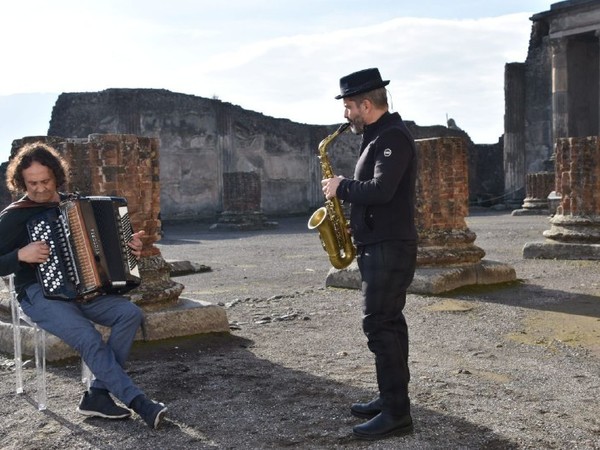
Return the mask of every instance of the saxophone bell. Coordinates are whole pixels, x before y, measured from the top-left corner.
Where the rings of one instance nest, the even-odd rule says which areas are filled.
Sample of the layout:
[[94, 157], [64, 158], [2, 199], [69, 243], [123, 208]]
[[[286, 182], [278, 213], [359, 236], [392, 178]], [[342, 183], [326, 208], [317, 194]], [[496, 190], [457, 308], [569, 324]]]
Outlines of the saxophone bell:
[[335, 269], [343, 269], [350, 265], [355, 256], [355, 251], [349, 237], [344, 249], [339, 247], [339, 235], [336, 230], [336, 227], [328, 211], [327, 207], [323, 206], [316, 210], [312, 215], [308, 223], [308, 228], [312, 230], [316, 229], [319, 233], [320, 242], [323, 248], [328, 255], [330, 262]]

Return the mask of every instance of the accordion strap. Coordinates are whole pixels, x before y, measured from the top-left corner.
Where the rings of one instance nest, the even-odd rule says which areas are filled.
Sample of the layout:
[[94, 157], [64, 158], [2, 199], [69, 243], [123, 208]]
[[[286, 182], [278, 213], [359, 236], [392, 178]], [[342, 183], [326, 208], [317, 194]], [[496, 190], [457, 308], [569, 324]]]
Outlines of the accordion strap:
[[8, 205], [2, 212], [14, 209], [32, 208], [37, 207], [43, 207], [47, 208], [54, 207], [58, 206], [58, 203], [54, 202], [39, 203], [31, 200], [26, 197], [22, 197], [22, 198]]

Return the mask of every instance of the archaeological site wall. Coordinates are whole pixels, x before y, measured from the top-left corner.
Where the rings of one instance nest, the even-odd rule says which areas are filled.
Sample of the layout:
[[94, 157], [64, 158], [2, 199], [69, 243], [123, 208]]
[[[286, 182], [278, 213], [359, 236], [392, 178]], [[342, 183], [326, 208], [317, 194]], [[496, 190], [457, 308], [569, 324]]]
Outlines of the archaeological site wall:
[[[161, 221], [199, 220], [215, 221], [226, 212], [228, 191], [244, 191], [245, 186], [231, 186], [232, 182], [253, 181], [248, 201], [253, 205], [237, 205], [241, 211], [251, 210], [258, 201], [262, 213], [269, 215], [309, 214], [324, 203], [320, 187], [321, 170], [317, 156], [319, 142], [334, 131], [338, 125], [310, 125], [269, 117], [225, 102], [159, 89], [110, 89], [99, 92], [61, 94], [53, 109], [48, 136], [70, 139], [84, 139], [97, 134], [126, 134], [159, 139]], [[416, 139], [450, 136], [465, 138], [469, 151], [469, 192], [474, 204], [489, 203], [490, 199], [501, 197], [503, 182], [501, 145], [476, 146], [464, 131], [443, 126], [421, 127], [408, 120], [408, 126]], [[336, 174], [352, 177], [360, 138], [347, 132], [334, 141], [327, 151]], [[6, 192], [0, 192], [5, 204], [8, 199]]]
[[[85, 137], [93, 133], [120, 133], [156, 137], [160, 140], [161, 216], [164, 220], [210, 219], [223, 210], [223, 198], [224, 173], [254, 172], [259, 175], [262, 186], [262, 207], [265, 213], [292, 214], [307, 210], [315, 201], [316, 192], [311, 192], [309, 188], [317, 175], [313, 149], [317, 146], [320, 136], [328, 133], [327, 127], [308, 127], [285, 120], [276, 120], [223, 102], [161, 90], [111, 89], [96, 93], [79, 93], [61, 94], [54, 108], [48, 134], [54, 136]], [[346, 169], [341, 162], [340, 169]]]
[[505, 70], [505, 123], [504, 146], [505, 195], [509, 199], [519, 203], [528, 194], [525, 189], [528, 174], [555, 171], [555, 144], [558, 139], [570, 137], [580, 138], [600, 135], [600, 3], [596, 0], [568, 0], [552, 4], [549, 10], [531, 16], [532, 26], [526, 62], [507, 63]]

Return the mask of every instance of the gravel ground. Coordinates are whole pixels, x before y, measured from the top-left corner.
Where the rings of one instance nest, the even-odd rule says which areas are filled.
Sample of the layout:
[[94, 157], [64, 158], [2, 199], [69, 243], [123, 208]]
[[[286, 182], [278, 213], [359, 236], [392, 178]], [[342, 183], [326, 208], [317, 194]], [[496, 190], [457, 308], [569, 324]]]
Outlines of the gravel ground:
[[[174, 340], [136, 344], [127, 369], [147, 394], [169, 405], [169, 414], [160, 430], [151, 430], [137, 417], [120, 422], [81, 417], [74, 411], [83, 390], [76, 361], [49, 365], [49, 409], [38, 413], [29, 394], [14, 395], [14, 369], [10, 355], [0, 356], [0, 449], [235, 449], [242, 448], [363, 449], [600, 449], [600, 417], [598, 403], [600, 395], [600, 261], [523, 260], [522, 250], [524, 243], [543, 240], [542, 232], [550, 227], [546, 216], [514, 216], [501, 212], [477, 212], [467, 219], [470, 228], [478, 234], [475, 243], [486, 251], [486, 258], [514, 266], [518, 282], [485, 287], [467, 287], [439, 296], [409, 295], [406, 310], [411, 338], [411, 393], [416, 432], [406, 437], [395, 437], [371, 443], [353, 439], [350, 429], [361, 421], [348, 414], [351, 402], [371, 399], [376, 391], [373, 361], [360, 327], [361, 300], [359, 291], [323, 287], [329, 264], [315, 233], [306, 230], [306, 218], [280, 218], [278, 229], [259, 232], [214, 232], [205, 224], [166, 225], [159, 247], [166, 259], [184, 259], [212, 267], [212, 271], [176, 278], [186, 286], [184, 296], [223, 304], [231, 324], [231, 334], [204, 335]], [[29, 383], [33, 378], [33, 369], [24, 372]]]

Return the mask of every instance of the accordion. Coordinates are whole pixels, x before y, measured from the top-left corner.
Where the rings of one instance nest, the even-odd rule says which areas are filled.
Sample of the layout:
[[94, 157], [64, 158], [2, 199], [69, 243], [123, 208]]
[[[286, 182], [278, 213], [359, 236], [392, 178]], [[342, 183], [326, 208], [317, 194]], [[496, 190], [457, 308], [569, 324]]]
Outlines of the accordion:
[[47, 298], [65, 300], [86, 301], [103, 293], [111, 293], [122, 294], [138, 286], [141, 281], [137, 259], [127, 244], [132, 238], [133, 230], [129, 217], [126, 198], [121, 197], [105, 196], [71, 197], [56, 206], [36, 215], [28, 221], [27, 226], [30, 242], [44, 240], [51, 250], [47, 261], [37, 266], [37, 277]]

